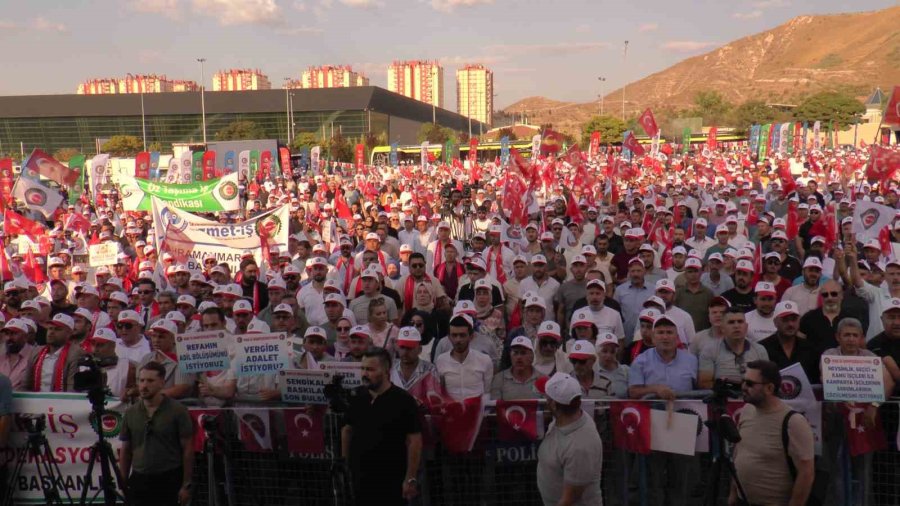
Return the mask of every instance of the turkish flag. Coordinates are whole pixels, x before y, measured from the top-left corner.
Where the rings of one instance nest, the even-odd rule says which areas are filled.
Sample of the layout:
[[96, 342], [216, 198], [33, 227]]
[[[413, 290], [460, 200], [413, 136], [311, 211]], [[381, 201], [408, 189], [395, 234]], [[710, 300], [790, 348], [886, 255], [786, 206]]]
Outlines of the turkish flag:
[[91, 224], [89, 220], [79, 213], [70, 213], [63, 219], [63, 226], [64, 230], [75, 230], [85, 235], [89, 231]]
[[47, 278], [45, 272], [38, 266], [31, 248], [28, 248], [24, 256], [24, 262], [22, 266], [22, 271], [29, 280], [40, 286], [47, 282]]
[[900, 86], [895, 86], [893, 90], [884, 113], [883, 120], [884, 124], [900, 125]]
[[628, 149], [636, 156], [643, 156], [645, 153], [644, 147], [640, 145], [635, 137], [632, 132], [628, 132], [625, 137], [623, 141], [623, 146]]
[[216, 178], [216, 170], [215, 166], [216, 160], [216, 151], [204, 151], [202, 158], [202, 177], [204, 181]]
[[305, 409], [290, 408], [282, 410], [287, 438], [287, 447], [289, 452], [294, 453], [318, 455], [325, 453], [324, 426], [324, 407], [312, 406]]
[[797, 208], [797, 202], [790, 200], [788, 204], [788, 211], [786, 217], [786, 228], [785, 232], [789, 240], [794, 240], [797, 236], [799, 232], [799, 218]]
[[797, 187], [796, 183], [790, 170], [789, 161], [784, 160], [779, 163], [778, 170], [780, 181], [784, 195], [787, 195], [795, 191]]
[[862, 405], [855, 403], [847, 403], [840, 406], [843, 417], [849, 452], [852, 457], [887, 449], [887, 441], [880, 414], [876, 414], [874, 427], [866, 427], [864, 416], [865, 409]]
[[233, 410], [238, 418], [239, 428], [239, 438], [243, 445], [245, 450], [249, 452], [263, 452], [272, 450], [272, 446], [271, 427], [268, 409], [254, 409], [256, 408], [242, 409], [237, 408]]
[[135, 178], [150, 179], [150, 152], [139, 152], [135, 157], [135, 165], [134, 174]]
[[480, 430], [483, 414], [482, 397], [478, 396], [465, 399], [461, 401], [456, 401], [448, 397], [436, 395], [431, 395], [429, 399], [429, 408], [434, 426], [440, 434], [443, 445], [449, 453], [454, 454], [468, 453], [472, 448]]
[[742, 412], [746, 405], [745, 401], [728, 400], [726, 405], [726, 409], [727, 413], [732, 419], [737, 426], [740, 422]]
[[539, 407], [537, 399], [509, 401], [500, 400], [496, 401], [496, 416], [498, 427], [498, 440], [505, 442], [511, 442], [534, 441], [540, 439], [543, 435], [544, 430], [543, 423], [543, 414]]
[[193, 447], [195, 452], [202, 452], [204, 449], [204, 444], [206, 439], [204, 430], [201, 421], [201, 417], [208, 416], [216, 418], [216, 425], [221, 429], [223, 425], [223, 418], [219, 415], [224, 411], [220, 409], [191, 409], [189, 412], [191, 417], [193, 428]]
[[617, 447], [633, 453], [650, 454], [651, 438], [650, 426], [651, 422], [650, 406], [646, 403], [632, 402], [611, 402], [610, 412], [613, 424], [614, 444]]
[[564, 140], [562, 135], [558, 132], [551, 130], [546, 130], [541, 139], [540, 151], [542, 155], [554, 154], [558, 152], [561, 148]]
[[43, 225], [27, 218], [7, 208], [4, 212], [4, 227], [7, 234], [27, 235], [34, 242], [39, 242], [41, 236], [44, 236], [48, 229]]
[[79, 171], [69, 169], [44, 151], [36, 148], [23, 165], [22, 170], [22, 174], [37, 180], [36, 174], [39, 174], [62, 185], [75, 185], [79, 176]]
[[879, 145], [872, 145], [870, 155], [865, 172], [865, 177], [871, 182], [879, 182], [884, 186], [887, 181], [890, 180], [900, 167], [900, 152], [885, 148]]
[[353, 216], [350, 208], [346, 201], [342, 191], [338, 190], [335, 194], [334, 201], [334, 207], [336, 214], [338, 218], [347, 220], [352, 219]]
[[572, 221], [576, 223], [580, 223], [584, 221], [583, 215], [574, 196], [570, 194], [567, 199], [566, 214]]
[[647, 108], [641, 115], [638, 119], [638, 121], [641, 125], [643, 129], [649, 137], [655, 137], [659, 133], [659, 129], [655, 119], [652, 112], [650, 108]]

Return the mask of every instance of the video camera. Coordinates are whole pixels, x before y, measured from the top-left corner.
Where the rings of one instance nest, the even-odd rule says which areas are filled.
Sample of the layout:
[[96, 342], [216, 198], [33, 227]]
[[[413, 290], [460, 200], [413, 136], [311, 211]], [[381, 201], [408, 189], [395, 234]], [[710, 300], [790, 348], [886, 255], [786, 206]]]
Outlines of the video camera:
[[714, 392], [702, 400], [703, 402], [710, 405], [712, 409], [712, 415], [709, 420], [705, 422], [708, 427], [719, 435], [726, 441], [733, 444], [740, 442], [741, 437], [737, 427], [733, 419], [728, 415], [727, 408], [727, 403], [729, 399], [737, 399], [741, 398], [741, 385], [730, 380], [720, 378], [715, 380], [712, 390]]
[[330, 408], [333, 412], [340, 413], [346, 412], [349, 407], [351, 396], [350, 392], [343, 387], [344, 375], [337, 374], [333, 376], [331, 383], [325, 385], [323, 392], [329, 403]]

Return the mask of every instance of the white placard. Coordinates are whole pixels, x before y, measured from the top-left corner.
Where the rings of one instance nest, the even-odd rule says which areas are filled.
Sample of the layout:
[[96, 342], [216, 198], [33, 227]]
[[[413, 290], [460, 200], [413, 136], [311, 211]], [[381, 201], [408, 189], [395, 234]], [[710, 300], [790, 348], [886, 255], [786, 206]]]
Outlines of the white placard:
[[235, 375], [239, 377], [245, 376], [268, 375], [275, 374], [290, 367], [288, 350], [290, 346], [284, 333], [267, 333], [263, 334], [247, 334], [235, 336], [234, 340], [235, 354]]
[[99, 244], [89, 245], [89, 265], [95, 267], [115, 265], [117, 261], [118, 247], [117, 243], [113, 242], [105, 242]]
[[324, 388], [331, 380], [331, 375], [328, 371], [318, 370], [296, 370], [290, 369], [279, 371], [279, 385], [281, 393], [281, 401], [288, 403], [313, 404], [329, 404], [324, 394]]
[[824, 398], [829, 401], [839, 401], [868, 403], [873, 402], [884, 402], [885, 396], [883, 369], [883, 363], [881, 357], [867, 356], [841, 356], [823, 355], [821, 359], [822, 380]]

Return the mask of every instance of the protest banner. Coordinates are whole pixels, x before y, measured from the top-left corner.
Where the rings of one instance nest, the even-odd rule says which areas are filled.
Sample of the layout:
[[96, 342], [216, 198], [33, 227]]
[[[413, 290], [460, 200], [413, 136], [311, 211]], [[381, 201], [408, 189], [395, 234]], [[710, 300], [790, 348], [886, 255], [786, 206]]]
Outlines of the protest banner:
[[225, 334], [221, 331], [212, 331], [183, 334], [176, 335], [176, 350], [180, 371], [187, 373], [194, 373], [225, 370], [229, 368], [230, 364]]
[[839, 401], [869, 403], [885, 401], [885, 394], [883, 370], [883, 364], [880, 357], [866, 356], [828, 356], [821, 356], [822, 381], [824, 398], [829, 401]]
[[151, 197], [155, 196], [165, 202], [168, 206], [200, 212], [225, 211], [234, 211], [239, 209], [240, 204], [238, 196], [237, 174], [228, 174], [221, 178], [204, 181], [183, 184], [163, 183], [125, 176], [120, 176], [120, 193], [122, 197], [122, 203], [125, 211], [151, 211]]
[[234, 337], [235, 363], [235, 374], [239, 377], [266, 374], [276, 374], [282, 370], [287, 370], [290, 366], [288, 350], [290, 346], [285, 333], [265, 333], [261, 334], [247, 334]]
[[279, 371], [279, 383], [282, 401], [289, 403], [314, 404], [329, 404], [324, 394], [324, 388], [331, 380], [331, 373], [323, 370], [297, 370], [289, 369]]
[[343, 379], [341, 384], [344, 389], [351, 389], [362, 386], [362, 374], [361, 363], [357, 362], [321, 362], [319, 365], [322, 370], [329, 372], [332, 376], [336, 375], [340, 375]]
[[[0, 451], [4, 463], [11, 469], [26, 447], [28, 423], [25, 416], [44, 416], [46, 421], [44, 433], [60, 470], [59, 479], [55, 486], [65, 501], [64, 488], [76, 501], [85, 487], [89, 489], [88, 497], [93, 497], [99, 489], [100, 465], [94, 466], [91, 479], [85, 480], [91, 447], [99, 439], [91, 424], [91, 405], [84, 393], [31, 393], [15, 392], [13, 396], [12, 412], [9, 445]], [[42, 478], [33, 459], [29, 458], [24, 465], [20, 477], [11, 485], [15, 488], [14, 503], [19, 504], [47, 504], [41, 486], [46, 477]], [[118, 437], [121, 430], [125, 405], [116, 399], [109, 398], [100, 425], [104, 435], [116, 453], [122, 447]]]
[[89, 245], [89, 265], [93, 267], [115, 265], [117, 260], [118, 248], [118, 244], [114, 242], [106, 242], [104, 243]]

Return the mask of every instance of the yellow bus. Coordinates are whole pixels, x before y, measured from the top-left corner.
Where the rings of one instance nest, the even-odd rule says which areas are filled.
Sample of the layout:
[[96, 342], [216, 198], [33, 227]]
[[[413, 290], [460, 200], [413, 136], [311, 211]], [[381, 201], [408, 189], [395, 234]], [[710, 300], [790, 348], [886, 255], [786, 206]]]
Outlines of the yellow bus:
[[[498, 140], [490, 142], [480, 143], [477, 147], [477, 158], [479, 162], [486, 162], [493, 161], [501, 155], [501, 144]], [[398, 162], [405, 162], [418, 165], [421, 161], [421, 145], [402, 145], [397, 147]], [[376, 146], [370, 153], [370, 164], [375, 165], [390, 165], [391, 145]], [[532, 145], [530, 140], [517, 140], [510, 142], [510, 147], [517, 149], [523, 158], [530, 158]], [[429, 154], [437, 161], [443, 160], [445, 146], [437, 144], [430, 144], [427, 148]], [[453, 152], [453, 157], [457, 156], [463, 160], [468, 158], [470, 147], [467, 143], [456, 147], [454, 151], [458, 150], [458, 154]]]

